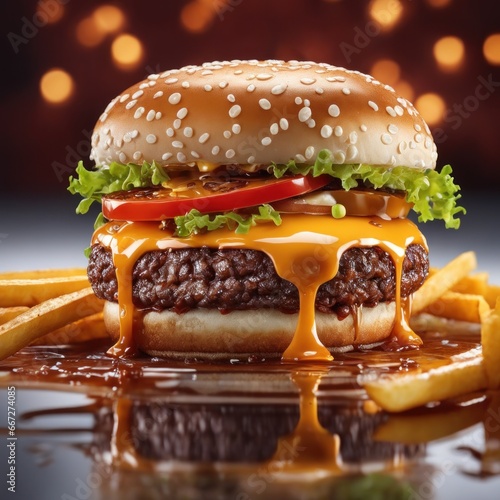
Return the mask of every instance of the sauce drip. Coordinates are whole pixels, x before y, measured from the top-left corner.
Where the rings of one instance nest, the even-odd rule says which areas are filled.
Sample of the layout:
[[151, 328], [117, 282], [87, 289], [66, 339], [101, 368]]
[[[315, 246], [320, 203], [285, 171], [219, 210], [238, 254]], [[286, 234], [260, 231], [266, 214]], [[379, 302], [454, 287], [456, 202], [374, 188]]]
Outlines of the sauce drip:
[[[408, 326], [409, 302], [401, 298], [401, 282], [403, 262], [406, 248], [414, 242], [426, 246], [424, 238], [416, 226], [407, 219], [384, 220], [376, 218], [358, 217], [345, 217], [337, 220], [329, 216], [311, 216], [300, 214], [282, 216], [282, 225], [261, 224], [251, 229], [248, 234], [238, 234], [228, 229], [221, 229], [201, 235], [195, 235], [185, 238], [176, 238], [169, 229], [161, 229], [156, 222], [112, 222], [100, 228], [93, 235], [92, 244], [99, 243], [112, 251], [117, 276], [120, 311], [120, 339], [108, 353], [118, 356], [129, 354], [134, 350], [133, 334], [132, 271], [136, 260], [147, 251], [206, 246], [214, 248], [247, 248], [265, 252], [272, 259], [278, 275], [296, 285], [300, 298], [300, 310], [297, 327], [291, 343], [283, 355], [284, 360], [301, 360], [332, 361], [332, 356], [319, 339], [316, 328], [314, 302], [317, 288], [337, 275], [340, 258], [347, 249], [357, 246], [378, 246], [389, 253], [395, 265], [396, 291], [396, 320], [392, 339], [400, 345], [419, 345], [422, 341]], [[361, 307], [354, 311], [354, 330], [359, 330]]]

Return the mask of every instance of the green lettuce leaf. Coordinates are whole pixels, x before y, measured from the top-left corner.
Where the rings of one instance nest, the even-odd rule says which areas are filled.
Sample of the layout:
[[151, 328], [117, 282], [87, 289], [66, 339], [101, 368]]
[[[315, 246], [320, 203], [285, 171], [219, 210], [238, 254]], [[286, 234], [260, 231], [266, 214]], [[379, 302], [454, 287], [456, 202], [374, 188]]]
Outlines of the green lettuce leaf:
[[183, 237], [198, 233], [203, 230], [213, 231], [222, 227], [226, 227], [238, 234], [247, 234], [250, 228], [260, 222], [273, 222], [277, 226], [281, 224], [281, 218], [278, 212], [269, 205], [265, 204], [258, 207], [259, 214], [244, 215], [233, 212], [229, 212], [222, 214], [202, 214], [197, 210], [193, 209], [185, 215], [175, 217], [174, 221], [177, 227], [176, 236]]
[[[146, 162], [140, 165], [130, 163], [125, 165], [120, 163], [114, 162], [107, 167], [101, 167], [94, 170], [86, 170], [82, 162], [80, 161], [75, 171], [78, 177], [70, 176], [68, 190], [73, 194], [78, 194], [83, 197], [76, 209], [76, 213], [81, 214], [87, 213], [93, 203], [96, 202], [101, 203], [102, 196], [113, 192], [135, 188], [157, 186], [169, 180], [169, 178], [165, 171], [161, 166], [154, 162], [150, 164]], [[106, 222], [101, 213], [97, 217], [94, 227], [96, 228]]]
[[327, 174], [340, 180], [343, 188], [347, 190], [357, 187], [360, 183], [375, 188], [386, 188], [395, 190], [406, 191], [406, 201], [414, 204], [413, 209], [419, 216], [418, 221], [423, 222], [435, 220], [443, 220], [447, 228], [459, 229], [460, 221], [456, 216], [461, 213], [465, 213], [465, 209], [456, 203], [462, 197], [458, 192], [460, 188], [455, 184], [452, 175], [452, 168], [448, 165], [442, 168], [440, 172], [431, 169], [421, 170], [398, 167], [392, 168], [362, 164], [333, 164], [331, 151], [325, 150], [320, 151], [313, 165], [297, 164], [293, 159], [285, 165], [272, 164], [270, 170], [278, 179], [286, 174], [297, 174], [317, 176]]

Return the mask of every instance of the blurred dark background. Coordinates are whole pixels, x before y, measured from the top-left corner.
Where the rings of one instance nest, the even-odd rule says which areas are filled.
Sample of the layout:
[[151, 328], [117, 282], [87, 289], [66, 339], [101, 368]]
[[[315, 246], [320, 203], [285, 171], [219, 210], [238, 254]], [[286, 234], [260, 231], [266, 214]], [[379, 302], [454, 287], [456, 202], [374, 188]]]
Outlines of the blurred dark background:
[[456, 180], [462, 187], [464, 203], [488, 189], [496, 189], [500, 180], [498, 115], [500, 110], [500, 21], [497, 1], [437, 0], [152, 0], [145, 1], [9, 0], [3, 2], [0, 20], [4, 69], [0, 84], [2, 160], [0, 190], [0, 235], [14, 235], [7, 223], [16, 213], [11, 207], [5, 207], [7, 197], [18, 207], [20, 200], [35, 204], [43, 200], [65, 199], [70, 207], [77, 203], [66, 190], [68, 179], [80, 158], [89, 166], [89, 138], [95, 122], [109, 101], [122, 90], [153, 72], [215, 60], [257, 58], [299, 59], [325, 62], [369, 73], [392, 86], [416, 105], [433, 130], [438, 147], [438, 167], [449, 163], [453, 166]]

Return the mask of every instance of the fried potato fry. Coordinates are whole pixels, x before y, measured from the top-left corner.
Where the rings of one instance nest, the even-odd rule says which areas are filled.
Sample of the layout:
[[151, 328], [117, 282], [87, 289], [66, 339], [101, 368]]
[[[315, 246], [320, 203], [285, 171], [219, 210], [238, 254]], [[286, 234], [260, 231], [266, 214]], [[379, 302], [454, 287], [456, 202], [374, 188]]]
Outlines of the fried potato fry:
[[80, 319], [51, 332], [33, 341], [30, 345], [58, 345], [73, 344], [101, 338], [109, 338], [109, 334], [106, 330], [103, 319], [103, 313], [101, 312]]
[[87, 272], [85, 268], [64, 268], [60, 269], [46, 269], [26, 271], [22, 271], [0, 272], [0, 280], [34, 279], [60, 278], [65, 277], [69, 277], [86, 276]]
[[488, 273], [483, 272], [481, 273], [477, 273], [470, 275], [464, 277], [454, 285], [451, 289], [451, 291], [459, 293], [466, 294], [480, 295], [485, 297], [488, 286], [489, 277]]
[[447, 364], [422, 372], [409, 373], [404, 375], [398, 374], [389, 377], [376, 380], [365, 380], [364, 386], [369, 396], [383, 409], [390, 412], [400, 412], [436, 401], [440, 401], [483, 389], [488, 386], [488, 378], [486, 372], [486, 368], [481, 355], [476, 355], [457, 357]]
[[500, 388], [500, 298], [498, 298], [495, 307], [492, 311], [484, 313], [482, 321], [481, 338], [485, 368], [490, 388], [495, 389]]
[[474, 323], [480, 323], [483, 314], [487, 313], [490, 309], [489, 304], [482, 295], [471, 294], [448, 291], [427, 307], [423, 311], [433, 315], [455, 320]]
[[4, 359], [29, 344], [36, 339], [63, 326], [82, 318], [102, 311], [103, 301], [95, 296], [93, 290], [89, 287], [78, 291], [50, 299], [35, 306], [0, 327], [0, 359]]
[[438, 299], [472, 271], [476, 268], [477, 264], [476, 256], [473, 251], [463, 253], [435, 272], [427, 279], [419, 290], [414, 295], [412, 307], [412, 314], [415, 314], [423, 310]]
[[485, 298], [492, 309], [495, 308], [496, 304], [498, 298], [500, 298], [500, 286], [496, 285], [488, 285], [485, 292]]
[[47, 277], [36, 279], [6, 279], [0, 280], [0, 307], [25, 306], [30, 307], [52, 298], [89, 287], [89, 282], [86, 275], [69, 276]]
[[9, 321], [17, 316], [22, 313], [28, 310], [29, 308], [25, 306], [16, 306], [18, 307], [14, 307], [0, 308], [0, 325]]

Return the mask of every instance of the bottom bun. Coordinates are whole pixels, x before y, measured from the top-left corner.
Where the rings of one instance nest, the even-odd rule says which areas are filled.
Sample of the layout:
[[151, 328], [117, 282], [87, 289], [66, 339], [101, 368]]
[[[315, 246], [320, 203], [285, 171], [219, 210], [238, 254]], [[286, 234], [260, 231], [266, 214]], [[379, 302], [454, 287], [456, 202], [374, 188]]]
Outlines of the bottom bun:
[[[244, 358], [255, 355], [268, 358], [280, 357], [292, 340], [297, 322], [298, 314], [288, 314], [272, 309], [266, 309], [243, 311], [235, 311], [225, 314], [213, 309], [194, 309], [182, 314], [169, 311], [156, 312], [152, 311], [142, 315], [142, 326], [137, 324], [134, 333], [135, 343], [140, 350], [152, 356], [181, 359], [191, 358], [208, 359], [219, 359]], [[358, 347], [369, 347], [386, 339], [391, 333], [395, 318], [395, 302], [390, 302], [360, 309], [357, 315], [357, 327], [355, 327], [353, 314], [340, 321], [335, 315], [316, 312], [316, 322], [318, 335], [323, 345], [332, 351], [346, 351]], [[106, 327], [113, 340], [119, 339], [119, 307], [117, 303], [105, 302], [104, 319]]]

